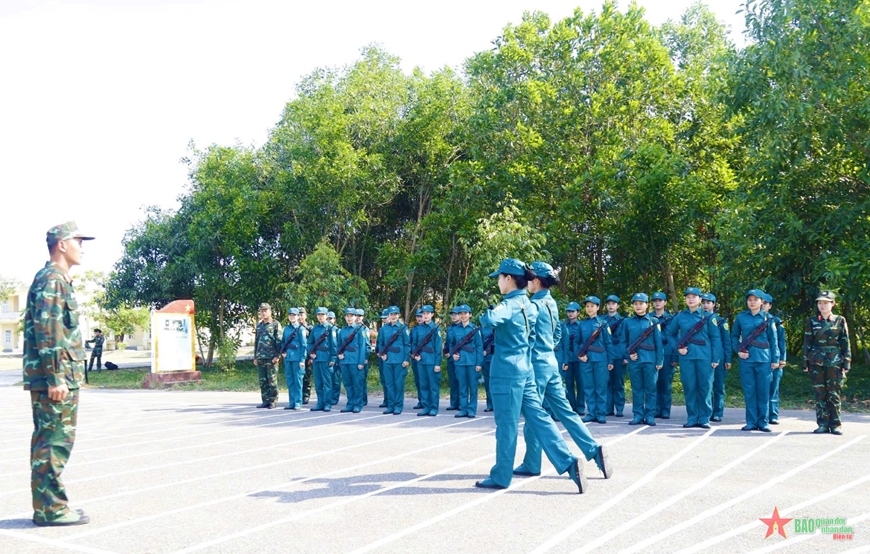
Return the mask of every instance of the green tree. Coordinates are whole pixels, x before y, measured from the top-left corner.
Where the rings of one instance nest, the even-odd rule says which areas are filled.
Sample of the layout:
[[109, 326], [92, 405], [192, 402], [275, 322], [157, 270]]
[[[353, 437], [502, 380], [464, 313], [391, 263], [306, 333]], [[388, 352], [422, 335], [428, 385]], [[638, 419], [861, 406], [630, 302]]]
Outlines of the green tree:
[[296, 280], [283, 286], [282, 303], [287, 306], [305, 306], [311, 314], [318, 307], [327, 307], [340, 316], [344, 308], [350, 306], [371, 309], [368, 299], [369, 290], [365, 280], [350, 274], [341, 264], [339, 254], [325, 237], [309, 255], [304, 258], [294, 272]]

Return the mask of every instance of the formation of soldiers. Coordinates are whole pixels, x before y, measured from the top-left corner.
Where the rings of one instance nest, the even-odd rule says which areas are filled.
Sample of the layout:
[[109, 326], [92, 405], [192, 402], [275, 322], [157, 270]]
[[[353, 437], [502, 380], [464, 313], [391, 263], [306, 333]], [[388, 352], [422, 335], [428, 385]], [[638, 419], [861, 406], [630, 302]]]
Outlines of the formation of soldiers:
[[[768, 432], [779, 422], [779, 386], [786, 363], [785, 332], [780, 318], [770, 313], [774, 298], [759, 289], [750, 289], [746, 295], [747, 309], [736, 316], [731, 330], [727, 320], [716, 312], [717, 296], [691, 286], [684, 291], [685, 309], [675, 314], [666, 309], [667, 296], [662, 292], [633, 294], [630, 315], [620, 314], [621, 300], [616, 294], [605, 297], [605, 314], [599, 314], [602, 302], [596, 295], [567, 304], [554, 349], [568, 401], [584, 423], [606, 423], [608, 417], [625, 417], [625, 373], [633, 390], [630, 425], [656, 425], [656, 419], [670, 419], [673, 381], [678, 366], [685, 397], [687, 419], [683, 427], [708, 429], [724, 417], [726, 371], [731, 368], [736, 353], [746, 408], [744, 430]], [[318, 306], [314, 326], [306, 324], [303, 307], [288, 309], [285, 328], [272, 318], [270, 305], [261, 304], [255, 343], [255, 362], [258, 366], [263, 408], [277, 407], [277, 363], [283, 357], [289, 400], [286, 409], [297, 410], [309, 402], [308, 374], [313, 377], [317, 400], [311, 411], [331, 411], [339, 402], [342, 383], [347, 397], [341, 412], [359, 413], [367, 403], [367, 380], [370, 354], [376, 354], [378, 374], [384, 393], [383, 414], [402, 414], [405, 398], [405, 382], [410, 367], [420, 416], [436, 416], [439, 412], [442, 363], [445, 359], [450, 392], [446, 410], [456, 412], [455, 417], [477, 417], [479, 381], [484, 383], [486, 413], [493, 410], [489, 380], [494, 338], [493, 329], [472, 324], [472, 309], [464, 303], [450, 309], [450, 322], [443, 331], [434, 320], [434, 306], [424, 305], [415, 312], [416, 323], [410, 327], [401, 322], [397, 305], [383, 310], [378, 331], [366, 325], [362, 308], [346, 308], [344, 314], [346, 325], [338, 328], [334, 312]], [[835, 333], [837, 356], [818, 356], [819, 347], [833, 353], [833, 345], [813, 345], [814, 335], [808, 331], [803, 357], [804, 368], [815, 381], [819, 432], [840, 433], [838, 375], [831, 375], [824, 363], [840, 371], [840, 382], [849, 365], [848, 333], [840, 316], [835, 325], [825, 325], [825, 333]], [[833, 293], [824, 292], [819, 301], [830, 298], [833, 305]]]

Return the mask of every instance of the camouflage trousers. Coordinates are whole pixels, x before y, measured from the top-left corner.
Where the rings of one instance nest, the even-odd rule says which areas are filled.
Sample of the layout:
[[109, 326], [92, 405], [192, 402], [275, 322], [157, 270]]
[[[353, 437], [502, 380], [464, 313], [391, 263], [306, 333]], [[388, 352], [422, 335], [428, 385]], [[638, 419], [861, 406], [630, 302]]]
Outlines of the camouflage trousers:
[[259, 383], [261, 391], [261, 398], [264, 403], [275, 403], [278, 397], [277, 378], [277, 370], [275, 365], [271, 359], [259, 359], [257, 362]]
[[32, 404], [34, 428], [31, 443], [31, 485], [34, 514], [33, 519], [39, 521], [52, 521], [69, 513], [67, 495], [60, 477], [68, 460], [75, 441], [79, 391], [71, 390], [65, 400], [56, 403], [49, 399], [48, 392], [44, 391], [30, 391]]
[[310, 397], [311, 389], [311, 383], [313, 375], [312, 370], [312, 360], [309, 358], [306, 362], [303, 378], [302, 387], [302, 397], [303, 403], [308, 403]]
[[809, 365], [809, 373], [813, 384], [816, 404], [817, 425], [835, 428], [841, 426], [840, 415], [841, 401], [840, 392], [844, 379], [844, 375], [841, 368]]

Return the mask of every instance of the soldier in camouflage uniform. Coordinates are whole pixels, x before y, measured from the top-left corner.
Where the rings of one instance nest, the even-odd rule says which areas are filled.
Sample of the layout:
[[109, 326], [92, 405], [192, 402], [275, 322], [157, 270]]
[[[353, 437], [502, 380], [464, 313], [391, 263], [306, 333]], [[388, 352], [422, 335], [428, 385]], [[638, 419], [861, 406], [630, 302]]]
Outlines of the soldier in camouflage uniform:
[[88, 370], [92, 372], [95, 358], [97, 362], [97, 372], [101, 371], [102, 367], [101, 359], [103, 346], [105, 338], [102, 333], [101, 329], [98, 328], [94, 330], [95, 335], [93, 339], [85, 341], [85, 347], [93, 342], [93, 347], [90, 358]]
[[67, 494], [60, 478], [74, 445], [80, 384], [83, 378], [86, 356], [78, 323], [77, 307], [69, 271], [71, 267], [81, 264], [82, 241], [93, 239], [80, 233], [74, 221], [50, 228], [46, 237], [51, 260], [36, 275], [28, 293], [24, 324], [23, 388], [30, 391], [34, 428], [31, 443], [31, 482], [34, 524], [38, 526], [62, 526], [86, 524], [90, 520], [82, 511], [69, 509]]
[[[309, 404], [313, 374], [312, 360], [307, 358], [303, 377], [302, 388], [302, 403], [305, 405]], [[306, 308], [301, 306], [298, 308], [299, 312], [299, 324], [305, 328], [306, 334], [310, 334], [313, 326], [307, 322], [307, 312]]]
[[258, 369], [258, 375], [261, 392], [262, 403], [256, 407], [273, 409], [278, 396], [276, 366], [280, 354], [281, 336], [281, 327], [272, 317], [270, 304], [264, 303], [259, 306], [259, 315], [261, 319], [256, 328], [254, 362]]
[[835, 304], [835, 294], [830, 291], [822, 291], [816, 299], [819, 315], [809, 318], [806, 324], [802, 352], [804, 371], [809, 373], [814, 386], [818, 427], [813, 433], [830, 433], [841, 436], [840, 405], [840, 390], [851, 363], [851, 355], [848, 328], [845, 318], [833, 314], [832, 310]]

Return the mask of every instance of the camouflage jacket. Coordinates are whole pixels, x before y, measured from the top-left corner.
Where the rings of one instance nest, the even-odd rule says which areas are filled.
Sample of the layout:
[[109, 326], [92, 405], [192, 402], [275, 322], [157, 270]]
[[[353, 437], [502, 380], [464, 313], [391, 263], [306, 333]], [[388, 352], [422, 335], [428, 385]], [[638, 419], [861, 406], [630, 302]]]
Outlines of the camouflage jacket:
[[78, 389], [83, 378], [86, 356], [82, 340], [73, 288], [66, 274], [57, 266], [49, 262], [36, 275], [28, 293], [24, 322], [23, 379], [25, 390], [46, 390], [50, 387], [66, 384], [70, 389]]
[[803, 367], [811, 365], [830, 367], [840, 367], [846, 370], [850, 369], [851, 359], [851, 354], [847, 323], [844, 317], [833, 314], [830, 320], [825, 320], [818, 315], [808, 319], [806, 324], [802, 351]]
[[280, 356], [281, 336], [281, 326], [275, 321], [268, 323], [261, 321], [257, 324], [255, 339], [255, 352], [254, 356], [256, 360], [265, 359], [272, 359]]
[[104, 344], [105, 337], [101, 335], [100, 336], [96, 336], [92, 339], [84, 342], [86, 346], [91, 343], [93, 343], [93, 349], [95, 353], [102, 353], [102, 348]]

